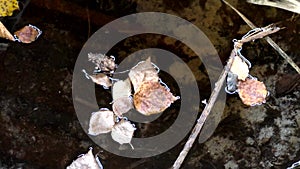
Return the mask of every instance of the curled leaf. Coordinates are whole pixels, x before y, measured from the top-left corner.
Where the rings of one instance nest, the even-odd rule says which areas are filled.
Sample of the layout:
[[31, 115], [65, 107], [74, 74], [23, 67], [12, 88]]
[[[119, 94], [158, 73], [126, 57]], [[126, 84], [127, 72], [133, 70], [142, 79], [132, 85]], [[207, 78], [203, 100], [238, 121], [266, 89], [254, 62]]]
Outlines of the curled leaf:
[[251, 106], [259, 105], [266, 102], [266, 98], [268, 94], [266, 87], [263, 82], [257, 81], [259, 80], [247, 78], [245, 81], [239, 81], [238, 84], [238, 90], [239, 96], [244, 104]]
[[42, 31], [38, 28], [37, 27], [32, 25], [27, 25], [29, 26], [26, 26], [19, 30], [14, 33], [15, 37], [15, 39], [19, 42], [26, 43], [30, 43], [34, 41], [41, 35]]
[[91, 117], [90, 120], [89, 125], [88, 134], [93, 135], [98, 135], [103, 133], [107, 133], [111, 131], [115, 123], [114, 120], [114, 113], [111, 111], [104, 109], [100, 109], [99, 111], [95, 112], [93, 112]]
[[238, 81], [237, 75], [233, 73], [230, 71], [229, 71], [226, 78], [226, 86], [225, 91], [230, 94], [232, 94], [236, 93], [237, 89], [237, 85]]
[[129, 75], [129, 77], [133, 85], [135, 92], [143, 82], [144, 81], [158, 82], [159, 79], [157, 71], [154, 66], [153, 66], [151, 62], [151, 58], [150, 57], [145, 61], [141, 62], [130, 70]]
[[[0, 37], [3, 38], [13, 41], [15, 41], [14, 37], [13, 36], [2, 23], [0, 20]], [[1, 0], [0, 2], [1, 4]]]
[[14, 11], [19, 9], [19, 5], [17, 0], [0, 0], [0, 17], [11, 16], [12, 16]]
[[167, 90], [165, 86], [163, 86], [158, 82], [144, 81], [141, 85], [138, 89], [138, 90], [134, 95], [134, 105], [137, 111], [145, 115], [157, 114], [162, 112], [167, 108], [175, 101], [180, 98], [173, 96], [173, 94], [168, 90]]
[[131, 97], [125, 96], [126, 97], [121, 97], [116, 99], [116, 101], [115, 99], [112, 106], [113, 110], [114, 114], [119, 117], [128, 112], [129, 110], [134, 108], [133, 103]]
[[89, 79], [90, 79], [95, 83], [99, 85], [102, 85], [105, 89], [111, 87], [109, 86], [113, 86], [112, 85], [111, 81], [108, 76], [102, 73], [99, 73], [95, 75], [89, 75], [83, 68], [82, 72], [85, 73], [86, 78]]
[[130, 143], [133, 136], [133, 134], [136, 129], [129, 121], [123, 120], [122, 120], [112, 128], [112, 130], [111, 135], [113, 140], [121, 144]]
[[249, 72], [249, 68], [247, 64], [243, 61], [242, 60], [240, 57], [236, 56], [233, 61], [232, 65], [230, 69], [231, 72], [237, 75], [239, 80], [245, 80], [248, 76]]
[[131, 84], [129, 79], [127, 77], [127, 79], [123, 81], [124, 80], [120, 80], [113, 84], [112, 91], [112, 96], [114, 101], [118, 99], [119, 98], [125, 97], [129, 97], [131, 94]]
[[90, 53], [89, 52], [88, 57], [89, 61], [91, 61], [95, 64], [97, 69], [100, 71], [114, 72], [115, 67], [116, 69], [115, 58], [112, 56], [109, 57], [105, 55], [98, 53], [100, 54], [94, 53], [96, 54]]

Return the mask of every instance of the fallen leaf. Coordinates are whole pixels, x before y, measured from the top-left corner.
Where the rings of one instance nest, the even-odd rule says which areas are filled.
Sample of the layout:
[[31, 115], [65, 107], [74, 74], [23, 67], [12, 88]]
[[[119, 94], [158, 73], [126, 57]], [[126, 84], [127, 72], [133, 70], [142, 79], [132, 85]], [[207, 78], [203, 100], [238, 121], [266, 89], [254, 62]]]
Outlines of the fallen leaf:
[[129, 79], [127, 77], [127, 79], [123, 81], [124, 80], [120, 80], [114, 83], [112, 89], [112, 96], [114, 101], [118, 99], [119, 98], [125, 97], [129, 97], [131, 94], [131, 84]]
[[231, 67], [230, 70], [233, 73], [237, 75], [239, 80], [245, 80], [248, 76], [249, 72], [249, 68], [247, 64], [243, 61], [242, 60], [240, 57], [236, 56], [235, 56]]
[[112, 87], [112, 83], [108, 76], [102, 73], [99, 73], [95, 75], [89, 75], [83, 68], [82, 72], [85, 73], [86, 78], [89, 79], [90, 79], [95, 83], [99, 85], [100, 85], [104, 86], [102, 87], [106, 89], [110, 87], [111, 85]]
[[143, 82], [144, 81], [158, 82], [159, 79], [157, 70], [155, 68], [152, 64], [151, 62], [151, 58], [150, 57], [145, 61], [143, 61], [138, 64], [130, 70], [129, 75], [129, 77], [131, 81], [134, 88], [134, 91], [136, 91]]
[[114, 114], [119, 117], [128, 112], [129, 110], [134, 108], [132, 98], [127, 96], [123, 97], [121, 97], [116, 99], [116, 101], [115, 99], [112, 106], [113, 110]]
[[166, 89], [166, 87], [161, 85], [159, 82], [158, 82], [147, 81], [143, 82], [134, 95], [134, 105], [137, 111], [145, 115], [157, 114], [162, 112], [167, 108], [175, 101], [180, 98], [173, 96], [173, 95], [170, 91]]
[[93, 156], [92, 149], [91, 149], [85, 154], [80, 156], [68, 166], [67, 167], [66, 169], [103, 169], [103, 167], [99, 160]]
[[88, 53], [88, 57], [89, 61], [91, 61], [95, 64], [97, 69], [99, 70], [97, 71], [101, 71], [114, 72], [115, 67], [116, 69], [115, 58], [112, 56], [109, 57], [105, 55], [98, 53], [100, 54], [94, 53], [96, 54], [92, 53]]
[[111, 85], [112, 87], [112, 84], [110, 80], [107, 75], [106, 75], [102, 73], [98, 73], [100, 74], [92, 75], [90, 76], [91, 80], [95, 83], [99, 85], [101, 85], [106, 88], [110, 87]]
[[0, 0], [0, 17], [11, 16], [12, 16], [14, 11], [19, 9], [19, 5], [17, 0]]
[[37, 27], [32, 25], [27, 25], [29, 26], [26, 26], [19, 30], [14, 33], [15, 37], [16, 40], [23, 43], [30, 43], [34, 41], [41, 35], [42, 31], [38, 28]]
[[113, 112], [106, 109], [100, 109], [99, 111], [95, 112], [93, 112], [91, 117], [90, 120], [89, 125], [88, 134], [93, 135], [95, 136], [103, 133], [107, 133], [110, 132], [115, 124], [114, 119], [114, 114]]
[[266, 87], [263, 82], [257, 81], [259, 80], [247, 78], [245, 81], [239, 81], [238, 84], [238, 92], [239, 96], [244, 104], [251, 106], [259, 105], [266, 102], [266, 98], [268, 94]]
[[[2, 23], [0, 20], [0, 37], [3, 38], [13, 41], [15, 41], [14, 37], [13, 36]], [[0, 4], [1, 2], [1, 0], [0, 0]]]
[[130, 122], [125, 120], [121, 120], [118, 124], [115, 125], [112, 129], [111, 135], [113, 140], [121, 144], [129, 143], [129, 145], [133, 136], [133, 134], [136, 129]]

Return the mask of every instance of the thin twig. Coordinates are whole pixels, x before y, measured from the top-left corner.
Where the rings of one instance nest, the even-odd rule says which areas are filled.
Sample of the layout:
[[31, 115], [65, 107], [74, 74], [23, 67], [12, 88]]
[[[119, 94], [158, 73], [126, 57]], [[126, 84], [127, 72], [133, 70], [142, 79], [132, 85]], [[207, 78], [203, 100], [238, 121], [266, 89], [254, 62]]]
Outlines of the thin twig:
[[216, 82], [214, 90], [212, 92], [207, 105], [205, 107], [202, 113], [192, 131], [183, 149], [180, 153], [173, 165], [171, 169], [179, 169], [188, 153], [200, 132], [216, 101], [220, 91], [223, 85], [229, 70], [230, 70], [233, 60], [234, 56], [238, 56], [244, 42], [248, 42], [252, 40], [255, 40], [255, 38], [263, 38], [263, 37], [276, 32], [281, 29], [273, 26], [275, 25], [270, 25], [263, 28], [258, 28], [263, 31], [259, 31], [254, 34], [247, 34], [247, 36], [245, 36], [240, 40], [235, 40], [234, 43], [234, 48], [231, 53], [227, 63], [222, 72], [217, 82]]
[[[299, 75], [300, 73], [300, 69], [294, 61], [279, 47], [271, 38], [267, 36], [266, 38], [265, 36], [265, 40], [280, 54], [294, 69], [298, 72]], [[222, 0], [222, 1], [236, 12], [247, 24], [251, 29], [255, 29], [256, 27], [253, 23], [240, 12], [225, 0]]]
[[89, 10], [87, 6], [86, 8], [87, 17], [88, 23], [88, 31], [87, 38], [89, 38], [91, 33], [91, 24]]

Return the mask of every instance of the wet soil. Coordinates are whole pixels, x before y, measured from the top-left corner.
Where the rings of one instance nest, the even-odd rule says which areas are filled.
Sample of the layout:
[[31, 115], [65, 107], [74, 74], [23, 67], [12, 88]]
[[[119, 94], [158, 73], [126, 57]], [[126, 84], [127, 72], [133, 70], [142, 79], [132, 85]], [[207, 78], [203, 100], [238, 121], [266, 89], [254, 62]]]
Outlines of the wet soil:
[[[110, 1], [99, 3], [92, 1], [65, 1], [52, 5], [47, 0], [39, 2], [32, 0], [24, 10], [20, 19], [14, 26], [10, 26], [11, 32], [30, 23], [40, 28], [43, 32], [42, 36], [32, 44], [22, 44], [1, 40], [0, 42], [10, 45], [0, 53], [0, 168], [64, 168], [68, 165], [80, 154], [87, 152], [89, 147], [94, 147], [94, 154], [98, 153], [105, 169], [116, 168], [169, 168], [176, 159], [186, 140], [184, 140], [172, 149], [158, 156], [144, 159], [133, 159], [118, 156], [105, 151], [94, 143], [90, 139], [81, 127], [73, 107], [72, 96], [72, 74], [77, 57], [88, 37], [103, 25], [116, 18], [136, 12], [154, 11], [174, 14], [190, 21], [202, 30], [209, 38], [217, 50], [224, 64], [232, 49], [232, 39], [239, 38], [249, 30], [246, 25], [233, 11], [220, 1], [216, 0], [208, 1], [199, 1], [191, 0], [180, 3], [170, 0], [154, 1], [136, 1], [118, 3]], [[271, 94], [266, 104], [256, 107], [245, 107], [236, 95], [228, 96], [222, 121], [212, 137], [203, 144], [195, 143], [184, 164], [183, 168], [245, 168], [285, 168], [300, 159], [300, 134], [299, 81], [295, 71], [263, 40], [245, 45], [243, 49], [244, 54], [254, 65], [250, 73], [265, 82]], [[243, 1], [229, 1], [257, 25], [264, 26], [275, 22], [279, 22], [287, 28], [271, 36], [292, 58], [299, 66], [300, 17], [294, 14], [283, 10], [266, 7], [251, 5]], [[176, 40], [157, 35], [143, 35], [127, 39], [109, 52], [121, 60], [132, 52], [149, 47], [160, 47], [179, 55], [189, 65], [195, 70], [197, 81], [200, 87], [201, 99], [207, 99], [211, 91], [205, 68], [194, 53], [188, 47]], [[137, 135], [147, 135], [155, 133], [155, 126], [146, 131]], [[153, 125], [161, 128], [164, 123]], [[98, 98], [99, 104], [104, 103]]]

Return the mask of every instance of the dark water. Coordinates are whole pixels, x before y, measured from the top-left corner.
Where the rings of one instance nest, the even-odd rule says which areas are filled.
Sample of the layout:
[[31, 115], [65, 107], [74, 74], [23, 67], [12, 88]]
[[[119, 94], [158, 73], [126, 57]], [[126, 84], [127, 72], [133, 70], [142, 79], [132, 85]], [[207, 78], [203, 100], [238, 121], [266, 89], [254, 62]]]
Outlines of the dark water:
[[[118, 156], [105, 151], [90, 140], [79, 124], [73, 107], [72, 96], [72, 74], [77, 57], [82, 47], [92, 33], [108, 22], [119, 17], [139, 11], [147, 10], [148, 3], [122, 1], [118, 3], [111, 1], [99, 3], [95, 1], [65, 1], [59, 2], [33, 1], [24, 6], [22, 13], [14, 18], [0, 18], [3, 22], [12, 32], [30, 23], [40, 28], [43, 32], [42, 36], [36, 41], [31, 44], [22, 44], [1, 40], [0, 42], [9, 45], [7, 49], [0, 52], [0, 106], [1, 110], [0, 127], [0, 167], [9, 168], [64, 168], [72, 162], [78, 155], [86, 152], [90, 146], [94, 148], [94, 153], [98, 153], [105, 168], [169, 168], [175, 160], [186, 141], [186, 139], [170, 150], [158, 156], [144, 159], [132, 159]], [[242, 168], [268, 168], [261, 165], [270, 162], [273, 168], [281, 168], [289, 165], [294, 161], [299, 160], [299, 134], [290, 135], [295, 141], [288, 141], [280, 137], [280, 127], [274, 127], [274, 136], [270, 139], [244, 148], [247, 138], [258, 138], [262, 128], [276, 124], [276, 119], [285, 117], [296, 118], [299, 113], [299, 108], [296, 101], [299, 96], [294, 93], [286, 94], [286, 102], [281, 101], [282, 97], [276, 96], [275, 92], [271, 96], [269, 104], [263, 107], [267, 109], [264, 121], [249, 123], [239, 112], [252, 110], [259, 111], [242, 105], [237, 96], [228, 96], [225, 120], [221, 122], [210, 142], [204, 145], [196, 143], [191, 150], [182, 168], [223, 168], [226, 163], [233, 159]], [[205, 24], [197, 19], [188, 19], [197, 25], [212, 41], [217, 50], [222, 61], [225, 62], [232, 48], [231, 39], [240, 37], [247, 32], [241, 25], [246, 25], [235, 13], [223, 4], [219, 7], [209, 6], [207, 1], [200, 1], [199, 5], [202, 11], [199, 15], [205, 19]], [[173, 38], [170, 43], [166, 43], [166, 37], [159, 35], [142, 35], [133, 37], [119, 43], [108, 53], [115, 56], [120, 62], [129, 54], [142, 48], [157, 47], [170, 51], [178, 55], [198, 73], [197, 83], [200, 87], [201, 99], [208, 99], [211, 90], [204, 65], [199, 62], [194, 52], [183, 50], [188, 47]], [[238, 2], [238, 9], [244, 12], [252, 21], [261, 26], [280, 21], [287, 28], [272, 36], [293, 58], [299, 64], [299, 17], [289, 12], [247, 4], [246, 2]], [[277, 75], [282, 66], [283, 59], [263, 41], [245, 45], [243, 52], [251, 61], [253, 65], [266, 66], [269, 71], [261, 72], [259, 67], [252, 73], [265, 80], [272, 76]], [[172, 1], [164, 0], [156, 11], [168, 12], [186, 18], [197, 18], [197, 14], [191, 11], [188, 17], [186, 11], [193, 8], [194, 1], [176, 3]], [[139, 125], [137, 136], [149, 136], [157, 134], [170, 126], [173, 120], [177, 118], [175, 110], [173, 114], [163, 116], [155, 122], [147, 126], [149, 130], [143, 130], [146, 125]], [[224, 151], [220, 158], [208, 153], [215, 138], [225, 138], [215, 141], [225, 145], [218, 150]], [[285, 146], [294, 146], [281, 154], [272, 148], [276, 142], [286, 142]], [[171, 89], [178, 90], [176, 85], [172, 85], [173, 79], [166, 74], [161, 73], [162, 79], [170, 84]], [[99, 105], [104, 105], [110, 102], [109, 97], [110, 93], [106, 91], [105, 97], [98, 97]], [[292, 116], [284, 116], [284, 105], [289, 105], [292, 112], [297, 112]], [[288, 65], [283, 71], [288, 74], [296, 74]], [[293, 132], [300, 131], [294, 120]], [[169, 111], [175, 109], [180, 105], [176, 104]], [[224, 141], [234, 139], [233, 143]], [[217, 5], [221, 2], [211, 1]], [[96, 91], [104, 91], [96, 87]], [[238, 113], [228, 113], [228, 111], [233, 111]], [[204, 109], [202, 104], [200, 110]]]

